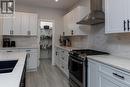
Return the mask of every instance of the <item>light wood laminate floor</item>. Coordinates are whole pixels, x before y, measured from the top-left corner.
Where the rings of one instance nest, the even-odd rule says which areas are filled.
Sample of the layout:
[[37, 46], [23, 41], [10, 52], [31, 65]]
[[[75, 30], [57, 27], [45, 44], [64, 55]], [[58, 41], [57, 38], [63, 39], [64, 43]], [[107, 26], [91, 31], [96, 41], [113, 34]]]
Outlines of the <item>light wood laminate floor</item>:
[[51, 61], [49, 60], [41, 60], [40, 63], [41, 61], [40, 67], [39, 67], [37, 72], [35, 72], [27, 73], [26, 80], [26, 87], [69, 87], [68, 80], [63, 74], [57, 67], [51, 65]]

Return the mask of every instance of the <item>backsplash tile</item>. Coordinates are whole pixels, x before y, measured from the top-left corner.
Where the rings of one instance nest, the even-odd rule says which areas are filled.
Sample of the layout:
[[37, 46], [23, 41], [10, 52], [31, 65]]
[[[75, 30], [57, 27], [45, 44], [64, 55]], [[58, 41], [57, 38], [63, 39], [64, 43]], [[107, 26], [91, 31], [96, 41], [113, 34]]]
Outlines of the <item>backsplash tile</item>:
[[90, 35], [91, 37], [88, 38], [91, 39], [93, 42], [90, 44], [89, 45], [90, 48], [94, 49], [108, 52], [112, 54], [113, 55], [124, 57], [130, 58], [130, 35], [129, 33], [119, 34], [105, 34], [105, 31], [104, 24], [100, 24], [102, 25], [97, 25], [92, 27]]
[[84, 48], [88, 48], [88, 41], [87, 43], [88, 39], [87, 41], [88, 37], [89, 36], [74, 36], [76, 37], [71, 37], [72, 45], [72, 47], [81, 48], [81, 49]]
[[38, 38], [36, 37], [28, 37], [24, 36], [26, 37], [22, 36], [13, 36], [15, 37], [11, 36], [12, 37], [8, 36], [4, 36], [4, 38], [10, 38], [12, 42], [13, 41], [16, 41], [16, 47], [34, 47], [34, 48], [38, 47]]

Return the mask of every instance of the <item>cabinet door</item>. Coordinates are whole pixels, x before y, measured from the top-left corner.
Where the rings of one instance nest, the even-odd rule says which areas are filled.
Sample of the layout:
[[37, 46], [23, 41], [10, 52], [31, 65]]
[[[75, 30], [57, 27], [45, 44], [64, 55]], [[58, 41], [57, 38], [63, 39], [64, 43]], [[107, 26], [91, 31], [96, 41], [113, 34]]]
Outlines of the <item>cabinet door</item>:
[[103, 73], [99, 73], [101, 74], [100, 77], [100, 87], [130, 87], [126, 85], [121, 83], [122, 82], [119, 82], [116, 80], [106, 75], [103, 75]]
[[64, 18], [64, 31], [66, 36], [70, 36], [71, 34], [70, 27], [68, 26], [70, 26], [69, 22], [70, 24], [69, 15], [65, 15]]
[[128, 16], [127, 20], [128, 26], [127, 24], [128, 28], [127, 31], [130, 32], [130, 8], [129, 10], [130, 6], [130, 0], [127, 0], [127, 6], [129, 6], [125, 9], [127, 9], [127, 18]]
[[21, 14], [18, 12], [16, 12], [14, 16], [13, 29], [13, 35], [20, 35], [21, 31]]
[[[3, 30], [3, 17], [1, 13], [0, 16], [0, 35], [3, 35], [2, 28]], [[2, 41], [1, 40], [1, 42], [2, 42]]]
[[10, 35], [12, 30], [13, 30], [13, 16], [11, 15], [12, 16], [7, 15], [9, 16], [4, 16], [3, 21], [3, 35]]
[[37, 35], [37, 14], [29, 14], [29, 29], [30, 35]]
[[99, 69], [99, 65], [95, 62], [89, 61], [88, 64], [88, 87], [99, 87], [99, 71], [98, 73]]
[[58, 48], [56, 46], [55, 51], [55, 62], [57, 66], [58, 64], [58, 56], [59, 52], [58, 54]]
[[[126, 10], [127, 6], [127, 0], [105, 0], [105, 32], [108, 33], [118, 33], [125, 32], [127, 28], [126, 21], [127, 23], [126, 19], [127, 21], [127, 8]], [[125, 27], [124, 29], [124, 25], [125, 23]], [[119, 4], [116, 4], [117, 3]]]
[[21, 13], [22, 18], [21, 23], [21, 35], [28, 35], [29, 25], [29, 14], [27, 13]]
[[37, 59], [38, 61], [37, 55], [39, 54], [35, 53], [30, 53], [29, 64], [29, 69], [36, 69], [38, 65], [37, 66], [38, 62]]

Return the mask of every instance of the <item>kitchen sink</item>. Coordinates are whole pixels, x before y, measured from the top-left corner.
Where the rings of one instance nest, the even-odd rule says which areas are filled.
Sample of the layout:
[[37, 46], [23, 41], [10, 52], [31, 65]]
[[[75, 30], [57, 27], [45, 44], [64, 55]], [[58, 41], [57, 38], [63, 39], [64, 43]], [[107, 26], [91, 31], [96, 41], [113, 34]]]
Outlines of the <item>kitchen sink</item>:
[[8, 73], [12, 72], [14, 68], [18, 61], [19, 60], [11, 60], [7, 61], [0, 61], [0, 73]]

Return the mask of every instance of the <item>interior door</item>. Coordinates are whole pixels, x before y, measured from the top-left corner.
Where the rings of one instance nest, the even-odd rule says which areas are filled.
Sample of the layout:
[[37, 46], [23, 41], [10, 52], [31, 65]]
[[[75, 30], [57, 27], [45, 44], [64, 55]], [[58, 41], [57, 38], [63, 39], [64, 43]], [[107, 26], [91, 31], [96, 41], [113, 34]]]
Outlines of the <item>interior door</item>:
[[[126, 10], [127, 6], [127, 0], [105, 0], [105, 17], [106, 15], [105, 20], [105, 28], [106, 26], [105, 30], [107, 30], [104, 32], [109, 33], [116, 33], [125, 32], [127, 28], [126, 24], [127, 16], [127, 8]], [[124, 25], [125, 23], [125, 27], [124, 29]]]

